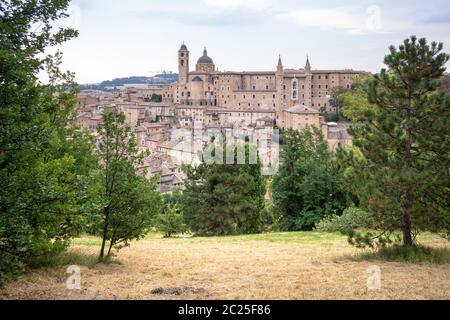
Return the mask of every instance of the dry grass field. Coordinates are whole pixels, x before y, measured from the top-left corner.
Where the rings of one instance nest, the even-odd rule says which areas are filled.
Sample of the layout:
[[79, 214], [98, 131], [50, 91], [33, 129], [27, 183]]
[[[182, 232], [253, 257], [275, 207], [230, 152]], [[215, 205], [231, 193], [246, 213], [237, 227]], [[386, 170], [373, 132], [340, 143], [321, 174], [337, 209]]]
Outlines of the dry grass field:
[[[123, 250], [108, 264], [95, 264], [96, 255], [99, 249], [100, 240], [92, 237], [77, 238], [66, 257], [59, 263], [66, 264], [81, 264], [81, 290], [66, 290], [67, 266], [40, 268], [32, 271], [15, 282], [9, 283], [4, 291], [0, 293], [0, 299], [450, 299], [450, 264], [437, 265], [424, 263], [416, 264], [356, 259], [361, 251], [348, 245], [345, 237], [336, 234], [306, 233], [278, 233], [259, 235], [228, 237], [164, 239], [160, 236], [153, 234]], [[378, 265], [382, 272], [382, 288], [378, 290], [367, 290], [367, 268], [372, 265]], [[419, 239], [421, 243], [435, 247], [449, 247], [448, 242], [432, 235], [426, 235]], [[159, 290], [160, 295], [151, 292], [158, 288], [173, 290]]]

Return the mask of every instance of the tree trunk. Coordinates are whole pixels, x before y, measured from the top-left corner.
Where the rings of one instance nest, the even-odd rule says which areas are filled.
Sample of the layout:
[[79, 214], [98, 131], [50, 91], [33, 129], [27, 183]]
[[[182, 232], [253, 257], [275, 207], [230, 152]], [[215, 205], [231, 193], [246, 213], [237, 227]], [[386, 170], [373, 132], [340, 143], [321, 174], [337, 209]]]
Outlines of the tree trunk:
[[107, 235], [109, 223], [109, 206], [108, 206], [104, 208], [104, 213], [105, 219], [103, 232], [103, 236], [101, 249], [100, 254], [100, 259], [103, 259], [104, 257], [106, 242]]
[[404, 208], [403, 210], [403, 214], [402, 218], [403, 222], [403, 242], [404, 246], [411, 246], [413, 245], [413, 241], [411, 231], [411, 223], [410, 216], [409, 212], [407, 208]]
[[111, 239], [109, 248], [108, 252], [108, 256], [110, 256], [112, 248], [114, 244], [114, 240], [112, 239]]

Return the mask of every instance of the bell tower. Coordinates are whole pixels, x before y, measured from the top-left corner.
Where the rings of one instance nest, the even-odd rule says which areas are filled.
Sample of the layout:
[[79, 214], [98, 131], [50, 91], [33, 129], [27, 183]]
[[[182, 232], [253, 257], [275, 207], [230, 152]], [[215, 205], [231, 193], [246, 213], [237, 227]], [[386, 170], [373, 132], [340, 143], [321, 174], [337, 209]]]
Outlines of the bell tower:
[[184, 43], [183, 43], [178, 52], [178, 56], [179, 72], [178, 70], [179, 76], [179, 84], [185, 84], [190, 80], [188, 79], [189, 73], [189, 51]]

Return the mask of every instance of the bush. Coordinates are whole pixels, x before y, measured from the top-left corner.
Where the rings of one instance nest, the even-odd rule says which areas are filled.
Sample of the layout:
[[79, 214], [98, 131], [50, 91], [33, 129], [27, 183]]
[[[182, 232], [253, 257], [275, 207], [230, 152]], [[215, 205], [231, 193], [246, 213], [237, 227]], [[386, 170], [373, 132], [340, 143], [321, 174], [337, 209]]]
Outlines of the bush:
[[447, 248], [433, 248], [422, 246], [410, 246], [392, 245], [394, 246], [385, 247], [373, 252], [361, 254], [356, 257], [356, 260], [379, 260], [393, 262], [422, 263], [443, 264], [450, 264], [450, 250]]
[[316, 231], [323, 232], [335, 232], [348, 233], [353, 230], [360, 228], [369, 228], [373, 227], [373, 224], [366, 212], [358, 208], [354, 207], [350, 207], [345, 210], [341, 216], [337, 215], [328, 216], [320, 221], [316, 226]]
[[187, 228], [184, 223], [184, 219], [182, 213], [178, 210], [176, 206], [168, 206], [162, 213], [157, 215], [155, 219], [155, 225], [158, 231], [163, 232], [166, 238], [170, 238], [174, 234], [178, 234], [187, 232]]

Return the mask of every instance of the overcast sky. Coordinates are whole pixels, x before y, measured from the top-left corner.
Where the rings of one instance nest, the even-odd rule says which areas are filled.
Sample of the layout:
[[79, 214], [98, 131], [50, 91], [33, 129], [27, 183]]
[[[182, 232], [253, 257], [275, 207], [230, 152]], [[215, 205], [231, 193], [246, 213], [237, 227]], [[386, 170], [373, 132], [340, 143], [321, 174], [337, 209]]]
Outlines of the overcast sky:
[[205, 45], [219, 70], [247, 71], [256, 70], [275, 70], [279, 53], [282, 57], [284, 66], [290, 68], [299, 68], [304, 66], [307, 53], [314, 69], [335, 69], [348, 68], [377, 72], [383, 65], [383, 59], [389, 45], [398, 43], [412, 34], [444, 43], [445, 52], [450, 52], [450, 7], [447, 0], [390, 0], [374, 1], [348, 0], [344, 1], [250, 0], [73, 0], [70, 10], [71, 16], [65, 23], [78, 29], [80, 33], [79, 37], [63, 46], [65, 68], [76, 73], [76, 80], [80, 83], [93, 83], [118, 77], [138, 75], [147, 76], [163, 70], [177, 72], [177, 51], [184, 40], [191, 54], [191, 68], [192, 70]]

